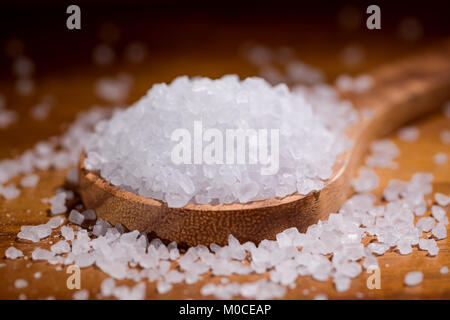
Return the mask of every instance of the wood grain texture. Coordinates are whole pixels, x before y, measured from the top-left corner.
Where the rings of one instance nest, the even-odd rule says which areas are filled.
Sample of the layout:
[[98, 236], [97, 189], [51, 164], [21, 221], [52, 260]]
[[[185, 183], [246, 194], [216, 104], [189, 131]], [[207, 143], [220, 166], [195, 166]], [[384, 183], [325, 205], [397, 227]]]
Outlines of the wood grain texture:
[[386, 133], [411, 120], [435, 109], [450, 98], [450, 40], [447, 40], [423, 53], [384, 65], [370, 73], [374, 81], [374, 87], [362, 94], [349, 95], [347, 98], [354, 101], [356, 108], [365, 108], [373, 111], [374, 116], [348, 128], [347, 135], [353, 142], [353, 147], [337, 159], [331, 178], [326, 181], [323, 190], [311, 192], [307, 195], [294, 194], [283, 198], [275, 198], [242, 204], [238, 203], [210, 205], [202, 205], [190, 203], [181, 208], [171, 208], [161, 201], [140, 196], [118, 188], [104, 180], [97, 171], [85, 170], [83, 154], [80, 160], [79, 178], [80, 184], [79, 192], [85, 206], [96, 211], [98, 216], [114, 225], [119, 223], [131, 230], [137, 229], [142, 232], [153, 232], [156, 236], [169, 241], [175, 241], [180, 245], [207, 245], [214, 243], [221, 245], [227, 244], [229, 234], [233, 235], [241, 242], [251, 241], [257, 243], [265, 239], [275, 239], [276, 234], [294, 226], [302, 232], [306, 231], [307, 227], [335, 212], [342, 206], [350, 192], [350, 181], [354, 171], [371, 140]]
[[[36, 245], [16, 238], [21, 226], [45, 223], [48, 219], [49, 206], [40, 202], [42, 198], [53, 196], [55, 189], [63, 185], [67, 170], [51, 170], [39, 173], [40, 181], [36, 188], [24, 188], [19, 199], [9, 200], [0, 199], [0, 264], [4, 264], [0, 269], [0, 299], [17, 299], [22, 292], [29, 299], [43, 299], [50, 297], [61, 299], [71, 299], [74, 291], [66, 288], [67, 275], [64, 269], [59, 270], [44, 262], [31, 262], [25, 259], [11, 260], [4, 259], [4, 252], [12, 244], [29, 256], [36, 247], [48, 248], [51, 241], [60, 240], [54, 235]], [[365, 286], [369, 274], [364, 273], [352, 280], [350, 290], [342, 293], [336, 292], [331, 281], [318, 282], [309, 277], [298, 277], [296, 288], [287, 290], [286, 299], [312, 299], [318, 293], [324, 293], [331, 299], [355, 299], [358, 292], [368, 299], [450, 299], [450, 275], [441, 275], [438, 270], [443, 266], [450, 266], [450, 242], [448, 238], [437, 243], [440, 249], [439, 256], [430, 257], [414, 248], [412, 255], [402, 256], [392, 250], [378, 259], [381, 269], [381, 290], [370, 290]], [[0, 132], [0, 158], [10, 157], [29, 148], [38, 141], [60, 133], [65, 128], [60, 124], [70, 122], [79, 111], [101, 102], [93, 95], [92, 84], [101, 73], [87, 67], [75, 69], [68, 75], [59, 73], [49, 74], [40, 78], [36, 96], [48, 93], [54, 94], [58, 103], [46, 121], [38, 122], [29, 118], [28, 113], [35, 100], [14, 96], [12, 83], [0, 80], [0, 92], [6, 94], [8, 101], [20, 114], [20, 122]], [[449, 148], [440, 142], [439, 135], [443, 129], [450, 130], [450, 120], [444, 117], [440, 110], [413, 123], [420, 129], [420, 139], [412, 143], [399, 141], [394, 134], [389, 135], [400, 148], [401, 154], [397, 161], [399, 169], [376, 169], [380, 179], [380, 185], [375, 192], [381, 202], [381, 192], [390, 179], [410, 179], [415, 172], [424, 171], [433, 173], [435, 177], [433, 184], [434, 192], [450, 193], [450, 164], [435, 166], [432, 159], [437, 152], [449, 152]], [[166, 54], [154, 54], [151, 60], [138, 68], [128, 68], [135, 78], [135, 85], [129, 102], [137, 99], [145, 93], [151, 83], [168, 80], [180, 74], [216, 76], [226, 73], [237, 73], [244, 76], [256, 73], [243, 59], [233, 58], [226, 59], [215, 53], [221, 51], [211, 45], [208, 54], [192, 51], [184, 55], [182, 59]], [[398, 58], [415, 47], [403, 47], [394, 41], [376, 44], [366, 43], [368, 58], [355, 72], [367, 70], [374, 66]], [[195, 285], [177, 284], [169, 293], [162, 295], [157, 293], [155, 283], [147, 283], [147, 299], [190, 299], [211, 298], [200, 295], [200, 288], [207, 283], [220, 283], [220, 278], [207, 275]], [[339, 69], [336, 53], [340, 48], [340, 44], [328, 42], [326, 50], [314, 50], [299, 57], [308, 62], [321, 67], [331, 76], [346, 70]], [[81, 287], [90, 291], [90, 298], [96, 298], [101, 283], [107, 276], [94, 266], [81, 271]], [[407, 288], [402, 284], [405, 273], [415, 270], [424, 271], [424, 282], [419, 286]], [[230, 281], [246, 282], [253, 281], [269, 276], [265, 275], [231, 276]], [[19, 278], [29, 281], [28, 288], [16, 289], [13, 282]], [[34, 272], [42, 272], [42, 277], [38, 279], [33, 278]], [[120, 281], [119, 284], [133, 285], [133, 281]], [[108, 71], [112, 74], [124, 66]], [[302, 52], [303, 45], [298, 45], [298, 52]], [[222, 40], [221, 47], [228, 42]], [[308, 288], [308, 295], [302, 292]]]

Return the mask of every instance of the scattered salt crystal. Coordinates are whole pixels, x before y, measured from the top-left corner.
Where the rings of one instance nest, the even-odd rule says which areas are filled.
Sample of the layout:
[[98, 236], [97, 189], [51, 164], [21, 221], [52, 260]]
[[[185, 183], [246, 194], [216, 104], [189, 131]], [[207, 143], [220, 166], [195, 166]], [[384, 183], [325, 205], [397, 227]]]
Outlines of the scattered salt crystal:
[[31, 117], [35, 119], [35, 120], [42, 121], [48, 118], [50, 111], [54, 104], [54, 98], [50, 96], [45, 96], [37, 105], [33, 106], [30, 112]]
[[14, 283], [15, 288], [20, 289], [24, 288], [28, 286], [28, 282], [26, 280], [22, 279], [16, 279]]
[[348, 67], [354, 67], [362, 63], [365, 55], [362, 47], [358, 45], [354, 44], [356, 45], [351, 45], [347, 46], [341, 51], [340, 55], [340, 59], [343, 64]]
[[81, 213], [84, 217], [85, 220], [95, 220], [96, 218], [96, 214], [94, 210], [88, 209], [90, 210], [87, 210]]
[[8, 248], [5, 253], [6, 258], [14, 260], [14, 259], [19, 258], [23, 256], [23, 252], [20, 250], [15, 248], [15, 247], [12, 246]]
[[32, 187], [36, 186], [39, 180], [39, 176], [35, 174], [30, 174], [22, 178], [20, 182], [21, 186], [26, 187]]
[[31, 78], [25, 78], [20, 78], [16, 81], [15, 86], [16, 93], [23, 96], [27, 96], [31, 95], [34, 91], [35, 87], [35, 83], [34, 82]]
[[405, 276], [404, 281], [407, 286], [416, 286], [420, 284], [423, 280], [423, 273], [419, 271], [414, 271], [407, 273]]
[[73, 168], [69, 170], [66, 177], [67, 182], [75, 185], [78, 184], [78, 170], [75, 168]]
[[93, 60], [97, 65], [102, 66], [106, 66], [112, 64], [115, 58], [115, 53], [113, 49], [109, 46], [104, 44], [99, 44], [94, 48], [93, 53]]
[[447, 163], [448, 161], [448, 157], [446, 153], [443, 153], [441, 152], [434, 155], [433, 160], [434, 164], [438, 165], [442, 165]]
[[57, 244], [52, 245], [50, 250], [56, 254], [58, 254], [67, 253], [71, 251], [70, 245], [66, 241], [62, 240], [56, 243]]
[[63, 217], [59, 216], [58, 216], [50, 219], [47, 223], [47, 224], [51, 229], [55, 229], [59, 227], [64, 223], [65, 219]]
[[406, 41], [416, 41], [420, 39], [423, 35], [423, 27], [421, 23], [417, 18], [413, 17], [408, 17], [401, 20], [398, 26], [397, 32], [398, 32], [399, 37]]
[[399, 130], [398, 132], [398, 136], [401, 140], [409, 142], [412, 142], [417, 140], [419, 136], [419, 130], [417, 127], [413, 126], [407, 126], [409, 127], [404, 127]]
[[417, 221], [416, 228], [421, 232], [428, 232], [434, 227], [435, 223], [436, 222], [434, 218], [430, 217], [422, 217]]
[[396, 163], [392, 161], [400, 154], [399, 150], [395, 144], [391, 140], [385, 139], [381, 139], [371, 143], [370, 148], [371, 154], [367, 157], [365, 161], [368, 166], [385, 168], [386, 167], [396, 168]]
[[445, 103], [443, 108], [444, 114], [447, 118], [450, 118], [450, 101], [449, 101]]
[[89, 291], [85, 289], [77, 291], [73, 295], [73, 299], [76, 300], [88, 300], [89, 298]]
[[447, 266], [443, 266], [440, 270], [440, 273], [443, 274], [447, 274], [449, 272], [449, 268]]
[[42, 277], [42, 273], [41, 272], [38, 272], [34, 273], [33, 277], [36, 279], [40, 279]]
[[0, 185], [0, 195], [2, 195], [5, 199], [10, 200], [8, 199], [13, 199], [17, 198], [20, 194], [20, 190], [16, 188], [14, 184], [7, 185], [9, 186], [4, 187]]
[[32, 253], [32, 259], [35, 260], [50, 260], [56, 255], [52, 252], [44, 249], [39, 248], [36, 248]]
[[446, 194], [440, 193], [438, 192], [437, 194], [436, 192], [434, 196], [436, 201], [440, 206], [448, 206], [446, 205], [450, 204], [450, 196], [444, 195]]
[[74, 232], [72, 228], [65, 226], [64, 225], [61, 229], [61, 233], [65, 240], [73, 240], [74, 238]]
[[75, 224], [80, 225], [82, 224], [85, 218], [85, 216], [77, 211], [78, 210], [72, 210], [69, 215], [69, 221]]
[[446, 216], [446, 213], [444, 209], [439, 206], [435, 205], [433, 205], [431, 209], [433, 217], [438, 221], [440, 222], [444, 220]]
[[438, 223], [432, 230], [432, 234], [438, 239], [445, 239], [447, 236], [447, 230], [444, 224], [440, 223]]
[[18, 119], [18, 113], [12, 110], [11, 110], [0, 108], [0, 129], [4, 129], [6, 128], [17, 121]]
[[96, 94], [101, 98], [109, 102], [116, 103], [123, 103], [126, 98], [127, 98], [133, 82], [132, 78], [128, 75], [124, 74], [120, 74], [116, 77], [112, 78], [102, 78], [97, 81], [94, 89]]
[[125, 58], [128, 62], [135, 63], [140, 63], [145, 60], [148, 55], [148, 51], [147, 47], [144, 43], [135, 41], [129, 44], [125, 47]]
[[59, 192], [61, 193], [57, 193], [54, 197], [50, 198], [51, 209], [51, 213], [54, 214], [60, 214], [66, 212], [67, 209], [65, 205], [67, 194], [64, 192]]
[[317, 294], [314, 298], [314, 300], [328, 300], [328, 298], [326, 294]]
[[368, 192], [373, 190], [378, 186], [379, 180], [379, 179], [374, 170], [370, 168], [365, 167], [361, 167], [358, 172], [359, 174], [358, 178], [352, 180], [352, 185], [356, 192]]
[[450, 144], [450, 130], [442, 130], [440, 134], [440, 138], [442, 143], [448, 145], [446, 144]]

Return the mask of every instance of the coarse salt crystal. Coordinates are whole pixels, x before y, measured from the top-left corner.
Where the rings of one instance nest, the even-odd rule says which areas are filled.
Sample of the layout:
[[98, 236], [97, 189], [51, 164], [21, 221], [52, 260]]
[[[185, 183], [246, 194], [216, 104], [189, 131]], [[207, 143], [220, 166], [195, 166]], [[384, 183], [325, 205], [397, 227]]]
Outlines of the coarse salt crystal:
[[407, 286], [416, 286], [420, 284], [423, 280], [423, 273], [419, 271], [414, 271], [407, 273], [405, 276], [404, 281]]
[[434, 155], [433, 160], [434, 164], [438, 165], [442, 165], [447, 163], [448, 161], [448, 157], [446, 153], [443, 153], [441, 152]]
[[22, 279], [16, 279], [14, 283], [15, 288], [20, 289], [24, 288], [28, 286], [28, 282], [26, 280]]
[[8, 259], [12, 259], [13, 260], [17, 258], [19, 258], [23, 256], [23, 252], [21, 250], [14, 248], [16, 247], [11, 246], [6, 250], [5, 255]]

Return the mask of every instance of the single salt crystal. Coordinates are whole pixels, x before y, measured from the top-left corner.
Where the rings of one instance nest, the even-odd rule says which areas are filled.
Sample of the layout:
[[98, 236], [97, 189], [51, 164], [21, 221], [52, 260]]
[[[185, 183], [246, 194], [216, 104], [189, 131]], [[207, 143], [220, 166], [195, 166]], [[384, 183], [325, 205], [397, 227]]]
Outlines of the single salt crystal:
[[447, 118], [450, 118], [450, 101], [449, 101], [445, 103], [443, 108], [444, 114]]
[[8, 199], [13, 199], [17, 198], [20, 194], [20, 190], [16, 188], [14, 184], [7, 185], [9, 186], [4, 187], [0, 185], [0, 195], [2, 195], [5, 199], [10, 200]]
[[145, 44], [141, 42], [136, 41], [128, 44], [125, 48], [125, 53], [124, 51], [125, 58], [128, 62], [135, 63], [139, 63], [145, 60], [148, 54], [148, 50], [146, 45]]
[[343, 64], [348, 67], [354, 67], [362, 63], [364, 59], [364, 52], [362, 47], [356, 44], [346, 46], [341, 52], [340, 55], [340, 59]]
[[334, 284], [338, 292], [343, 292], [349, 290], [350, 286], [350, 282], [351, 282], [350, 278], [342, 276], [340, 276], [334, 278]]
[[0, 108], [0, 129], [4, 129], [6, 128], [17, 121], [19, 117], [18, 118], [18, 113], [12, 110], [11, 110]]
[[360, 75], [355, 78], [353, 86], [354, 86], [354, 91], [358, 93], [366, 92], [368, 90], [373, 86], [373, 79], [370, 75], [362, 74], [364, 75]]
[[396, 163], [392, 161], [400, 154], [399, 150], [395, 144], [391, 140], [387, 139], [380, 139], [382, 140], [377, 140], [371, 143], [370, 148], [371, 154], [367, 157], [365, 161], [368, 166], [385, 168], [387, 167], [396, 168]]
[[16, 93], [23, 96], [27, 96], [31, 95], [34, 91], [35, 89], [35, 85], [34, 81], [30, 78], [26, 77], [21, 77], [16, 81], [15, 86]]
[[34, 273], [33, 277], [36, 279], [40, 279], [42, 277], [42, 273], [38, 271], [39, 272]]
[[99, 44], [94, 48], [93, 53], [93, 60], [97, 65], [102, 66], [110, 65], [114, 60], [115, 58], [115, 53], [113, 49], [109, 46], [104, 44]]
[[28, 286], [28, 282], [26, 280], [22, 279], [16, 279], [14, 283], [15, 288], [20, 289], [24, 288]]
[[71, 250], [69, 243], [63, 240], [62, 240], [51, 246], [50, 250], [56, 254], [69, 253]]
[[78, 184], [78, 170], [75, 168], [73, 168], [69, 170], [67, 174], [66, 179], [67, 182], [75, 185]]
[[430, 217], [422, 217], [417, 221], [416, 228], [421, 232], [428, 232], [434, 227], [435, 223], [436, 222], [434, 218]]
[[39, 180], [39, 176], [35, 174], [31, 174], [22, 178], [20, 182], [21, 186], [26, 187], [32, 187], [36, 186]]
[[167, 293], [168, 292], [172, 289], [172, 284], [163, 281], [159, 281], [157, 285], [157, 289], [158, 293], [163, 294]]
[[64, 225], [61, 229], [61, 233], [65, 240], [73, 240], [74, 238], [74, 232], [72, 228], [65, 226]]
[[94, 210], [90, 209], [88, 210], [87, 210], [81, 213], [84, 217], [85, 220], [95, 220], [96, 218], [96, 214]]
[[433, 158], [433, 160], [434, 164], [438, 165], [442, 165], [447, 163], [448, 161], [448, 157], [446, 153], [440, 152], [436, 154], [435, 154]]
[[450, 144], [450, 130], [442, 130], [440, 133], [440, 138], [442, 143], [448, 145], [446, 144]]
[[21, 77], [29, 77], [33, 74], [34, 70], [34, 64], [32, 60], [28, 57], [24, 56], [20, 56], [16, 58], [15, 58], [12, 64], [12, 70], [14, 75], [20, 78]]
[[126, 74], [120, 74], [116, 77], [108, 78], [110, 77], [101, 78], [96, 82], [94, 90], [97, 95], [101, 98], [109, 102], [116, 103], [123, 103], [127, 98], [133, 82], [132, 78]]
[[88, 300], [89, 298], [89, 291], [85, 289], [77, 291], [73, 294], [73, 299], [76, 300]]
[[326, 294], [317, 294], [314, 298], [314, 300], [328, 300], [328, 298]]
[[52, 252], [44, 249], [39, 248], [36, 248], [32, 253], [32, 259], [35, 260], [50, 260], [56, 255]]
[[23, 252], [20, 250], [15, 248], [15, 247], [12, 246], [8, 248], [5, 253], [6, 258], [14, 260], [14, 259], [19, 258], [23, 256]]
[[64, 192], [60, 192], [58, 193], [50, 199], [51, 209], [51, 213], [54, 214], [60, 214], [66, 212], [67, 209], [65, 205], [67, 194]]
[[111, 228], [111, 225], [107, 222], [106, 221], [101, 219], [97, 219], [96, 224], [93, 229], [93, 234], [97, 236], [104, 236], [108, 228]]
[[46, 224], [52, 229], [55, 229], [59, 227], [64, 223], [65, 219], [63, 217], [59, 216], [51, 218]]
[[416, 286], [420, 284], [423, 280], [423, 273], [419, 271], [414, 271], [407, 273], [405, 276], [404, 281], [407, 286]]
[[75, 224], [80, 225], [82, 224], [85, 218], [85, 216], [80, 213], [76, 210], [72, 210], [70, 213], [69, 217], [69, 221]]
[[444, 224], [442, 223], [438, 223], [432, 230], [432, 234], [438, 239], [445, 239], [447, 236], [447, 230]]
[[446, 216], [446, 213], [444, 209], [439, 206], [435, 205], [433, 205], [431, 209], [433, 217], [438, 221], [440, 222], [443, 221]]
[[442, 193], [437, 192], [434, 196], [437, 203], [441, 206], [448, 206], [446, 205], [450, 204], [450, 196], [448, 196]]
[[368, 192], [373, 190], [378, 186], [379, 180], [379, 179], [374, 170], [370, 168], [365, 167], [361, 167], [358, 172], [359, 174], [358, 178], [352, 180], [352, 185], [355, 191], [358, 192]]
[[412, 142], [417, 140], [419, 136], [419, 130], [417, 127], [413, 126], [402, 127], [398, 132], [398, 136], [401, 140], [409, 142]]
[[400, 239], [397, 243], [397, 247], [400, 253], [400, 254], [405, 255], [412, 253], [412, 249], [411, 242], [407, 239]]
[[32, 118], [38, 121], [42, 121], [48, 118], [50, 111], [54, 104], [54, 98], [50, 96], [45, 96], [39, 103], [32, 107], [30, 114]]
[[443, 266], [440, 270], [440, 273], [443, 274], [447, 274], [449, 272], [449, 268], [447, 266]]
[[439, 250], [439, 248], [438, 248], [435, 240], [433, 239], [425, 239], [421, 238], [420, 240], [419, 238], [419, 249], [422, 250], [428, 251], [428, 253], [430, 256], [434, 256], [438, 254]]

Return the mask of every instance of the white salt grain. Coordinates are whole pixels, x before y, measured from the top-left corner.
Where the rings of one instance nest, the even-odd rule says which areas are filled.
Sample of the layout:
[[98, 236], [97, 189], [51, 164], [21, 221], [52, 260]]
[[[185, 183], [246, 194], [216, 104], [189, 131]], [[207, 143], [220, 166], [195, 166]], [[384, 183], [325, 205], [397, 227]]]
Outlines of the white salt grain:
[[35, 174], [30, 174], [22, 178], [20, 182], [21, 186], [26, 187], [35, 187], [37, 184], [39, 180], [39, 176]]
[[440, 206], [448, 206], [446, 205], [450, 204], [450, 196], [444, 195], [446, 194], [440, 193], [438, 192], [437, 194], [436, 192], [434, 196], [436, 201]]
[[450, 144], [450, 130], [442, 130], [440, 134], [440, 138], [442, 143], [447, 145]]
[[443, 274], [447, 274], [449, 272], [449, 268], [447, 266], [443, 266], [440, 270], [440, 273]]
[[352, 180], [352, 185], [355, 191], [358, 192], [368, 192], [373, 190], [378, 186], [379, 180], [379, 179], [374, 170], [370, 168], [365, 167], [361, 167], [358, 172], [359, 174], [358, 178]]
[[42, 277], [42, 273], [41, 272], [38, 272], [34, 273], [33, 277], [36, 279], [40, 279]]
[[76, 300], [88, 300], [89, 298], [89, 291], [85, 289], [77, 291], [73, 295], [73, 299]]
[[423, 280], [423, 273], [419, 271], [414, 271], [407, 273], [405, 276], [404, 281], [407, 286], [416, 286], [420, 284]]
[[28, 286], [28, 282], [26, 280], [22, 279], [16, 279], [14, 283], [15, 288], [20, 289], [24, 288]]
[[14, 259], [19, 258], [23, 256], [23, 252], [20, 250], [15, 248], [15, 247], [12, 246], [8, 248], [5, 253], [6, 258], [14, 260]]
[[413, 126], [407, 126], [409, 127], [404, 127], [399, 130], [398, 132], [398, 136], [401, 140], [409, 142], [412, 142], [417, 140], [419, 136], [419, 130], [417, 127]]
[[80, 213], [76, 210], [72, 210], [69, 215], [69, 221], [75, 224], [80, 225], [82, 224], [85, 218], [85, 216]]
[[64, 225], [61, 229], [61, 233], [65, 240], [73, 240], [74, 238], [74, 232], [72, 228], [65, 226]]
[[448, 157], [446, 153], [438, 152], [440, 153], [435, 154], [433, 158], [433, 163], [437, 165], [442, 165], [447, 163], [448, 161]]

